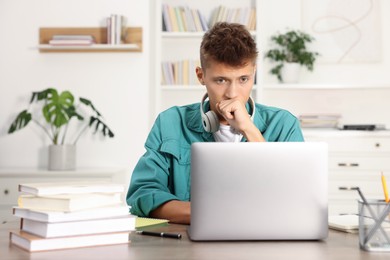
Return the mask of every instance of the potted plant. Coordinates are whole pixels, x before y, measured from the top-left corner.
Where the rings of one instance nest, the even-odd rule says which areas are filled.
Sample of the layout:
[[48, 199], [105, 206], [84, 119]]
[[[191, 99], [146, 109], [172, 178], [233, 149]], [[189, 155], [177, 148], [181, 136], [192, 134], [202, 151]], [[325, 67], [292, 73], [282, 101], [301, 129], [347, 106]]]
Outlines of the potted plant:
[[[104, 136], [112, 138], [114, 134], [110, 129], [103, 121], [102, 115], [98, 112], [90, 100], [79, 97], [77, 104], [73, 95], [70, 91], [64, 91], [60, 93], [55, 88], [49, 88], [39, 92], [33, 92], [31, 98], [29, 107], [19, 113], [9, 128], [8, 133], [10, 134], [27, 126], [32, 121], [41, 128], [51, 141], [49, 148], [49, 170], [75, 170], [75, 146], [81, 136], [89, 128], [93, 128], [95, 133], [99, 132]], [[81, 124], [81, 129], [73, 132], [73, 139], [68, 138], [70, 134], [68, 131], [69, 125], [73, 118]], [[42, 115], [40, 116], [35, 112], [41, 108]], [[84, 106], [86, 110], [81, 109]]]
[[[280, 82], [290, 82], [297, 81], [298, 73], [301, 66], [306, 67], [309, 71], [313, 71], [315, 61], [319, 53], [309, 51], [307, 48], [307, 43], [310, 43], [315, 40], [313, 37], [306, 33], [299, 30], [289, 30], [285, 33], [278, 33], [270, 38], [274, 48], [266, 52], [265, 57], [276, 63], [276, 64], [270, 71], [271, 74], [276, 75]], [[288, 74], [292, 69], [296, 72]], [[295, 76], [295, 79], [290, 78], [290, 75]], [[286, 72], [286, 67], [290, 71]]]

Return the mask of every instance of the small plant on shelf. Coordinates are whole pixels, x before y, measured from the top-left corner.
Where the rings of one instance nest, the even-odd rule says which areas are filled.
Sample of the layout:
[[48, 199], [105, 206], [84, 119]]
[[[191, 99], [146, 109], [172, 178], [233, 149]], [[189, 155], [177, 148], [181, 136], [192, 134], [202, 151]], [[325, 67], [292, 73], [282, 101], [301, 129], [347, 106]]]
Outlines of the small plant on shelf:
[[273, 45], [273, 48], [267, 51], [264, 57], [277, 64], [270, 70], [270, 73], [276, 76], [282, 83], [284, 80], [282, 74], [282, 69], [286, 63], [294, 63], [306, 67], [309, 71], [313, 71], [314, 65], [316, 58], [319, 54], [318, 52], [312, 52], [307, 49], [307, 44], [315, 40], [313, 37], [306, 33], [299, 30], [289, 30], [284, 33], [277, 33], [271, 37], [271, 41]]

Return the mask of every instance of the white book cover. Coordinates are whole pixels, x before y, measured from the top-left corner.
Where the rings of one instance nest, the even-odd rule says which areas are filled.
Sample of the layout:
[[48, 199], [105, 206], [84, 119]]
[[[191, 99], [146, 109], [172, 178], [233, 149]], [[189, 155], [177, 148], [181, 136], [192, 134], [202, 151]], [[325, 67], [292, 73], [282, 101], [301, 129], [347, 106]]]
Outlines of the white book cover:
[[173, 31], [172, 26], [172, 25], [169, 15], [169, 7], [165, 4], [163, 4], [162, 9], [162, 13], [164, 21], [166, 27], [166, 31], [171, 32]]
[[328, 221], [329, 228], [336, 230], [345, 232], [350, 233], [358, 233], [359, 229], [359, 216], [357, 215], [335, 215], [333, 216], [329, 216]]
[[80, 45], [84, 46], [86, 45], [90, 45], [94, 44], [94, 41], [92, 40], [74, 39], [65, 39], [63, 40], [50, 40], [49, 43], [50, 45], [57, 46], [61, 46], [76, 45]]
[[59, 222], [76, 221], [94, 219], [107, 218], [114, 217], [125, 216], [129, 215], [129, 206], [121, 204], [113, 206], [96, 208], [78, 211], [73, 212], [51, 211], [33, 210], [17, 207], [13, 207], [13, 215], [20, 218], [28, 219], [43, 222], [54, 223]]
[[10, 238], [11, 244], [15, 245], [27, 251], [31, 252], [75, 248], [97, 246], [119, 244], [125, 244], [129, 243], [129, 232], [121, 232], [98, 234], [93, 235], [73, 236], [69, 237], [49, 238], [42, 238], [19, 230], [15, 230], [10, 232]]
[[28, 219], [21, 219], [21, 230], [38, 236], [46, 238], [57, 237], [61, 237], [92, 234], [103, 233], [118, 232], [131, 231], [135, 230], [136, 216], [128, 214], [127, 216], [121, 217], [101, 219], [80, 221], [63, 222], [55, 223], [49, 223], [36, 221]]
[[36, 210], [59, 211], [69, 212], [113, 205], [121, 203], [121, 193], [90, 193], [88, 194], [70, 194], [50, 195], [44, 196], [24, 195], [20, 195], [18, 199], [18, 207]]
[[120, 184], [111, 183], [105, 182], [53, 182], [49, 183], [31, 183], [19, 184], [19, 191], [30, 194], [40, 196], [48, 195], [67, 194], [75, 194], [98, 193], [115, 193], [124, 191], [124, 186]]
[[94, 37], [91, 35], [74, 35], [68, 34], [70, 35], [53, 35], [52, 39], [55, 40], [85, 40], [94, 41]]

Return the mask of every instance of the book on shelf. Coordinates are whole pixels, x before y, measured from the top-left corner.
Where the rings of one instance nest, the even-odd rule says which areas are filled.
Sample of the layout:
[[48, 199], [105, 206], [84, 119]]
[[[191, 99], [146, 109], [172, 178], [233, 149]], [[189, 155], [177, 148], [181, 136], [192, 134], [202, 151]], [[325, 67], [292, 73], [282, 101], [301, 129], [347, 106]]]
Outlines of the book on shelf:
[[300, 120], [301, 127], [306, 128], [335, 128], [338, 126], [341, 115], [339, 114], [303, 114], [298, 116], [299, 122]]
[[163, 4], [162, 7], [163, 23], [163, 27], [164, 25], [163, 31], [173, 31], [172, 24], [172, 22], [170, 18], [169, 11], [169, 6], [165, 4]]
[[49, 41], [49, 45], [56, 46], [88, 46], [93, 44], [96, 42], [89, 40], [79, 40], [75, 39], [63, 40], [55, 40], [53, 39]]
[[201, 65], [199, 60], [179, 60], [181, 61], [167, 62], [162, 62], [161, 68], [162, 76], [162, 85], [194, 85], [198, 84], [198, 80], [195, 74], [196, 67]]
[[188, 5], [182, 6], [176, 6], [174, 7], [163, 3], [162, 8], [162, 14], [163, 30], [170, 32], [195, 32], [206, 31], [208, 28], [206, 21], [202, 25], [201, 20], [205, 20], [204, 15], [203, 17], [198, 9], [193, 9], [187, 6]]
[[121, 193], [91, 193], [87, 194], [68, 194], [48, 195], [44, 196], [26, 195], [19, 195], [18, 200], [18, 207], [36, 210], [40, 210], [57, 211], [69, 212], [88, 209], [99, 207], [108, 206], [118, 204], [121, 202]]
[[13, 207], [13, 215], [20, 218], [28, 219], [43, 222], [54, 223], [58, 222], [86, 220], [106, 218], [114, 217], [125, 216], [129, 215], [129, 208], [127, 205], [119, 204], [114, 206], [94, 208], [91, 209], [72, 212], [52, 211], [46, 211], [34, 210], [17, 207]]
[[116, 14], [112, 14], [112, 15], [106, 18], [107, 39], [107, 44], [120, 44], [124, 42], [124, 38], [126, 37], [125, 32], [127, 21], [126, 17], [122, 15]]
[[193, 9], [186, 6], [176, 6], [174, 7], [163, 3], [162, 8], [162, 14], [163, 30], [170, 32], [196, 32], [207, 31], [209, 27], [213, 26], [215, 23], [220, 22], [239, 23], [245, 25], [250, 30], [256, 30], [256, 9], [253, 7], [233, 8], [229, 8], [223, 5], [219, 6], [213, 10], [211, 15], [208, 20], [198, 9]]
[[21, 219], [21, 230], [45, 238], [58, 237], [71, 236], [92, 234], [101, 233], [120, 232], [131, 231], [135, 230], [135, 226], [136, 216], [128, 214], [127, 216], [114, 217], [103, 219], [84, 220], [78, 221], [59, 222], [55, 223], [42, 222], [29, 219]]
[[95, 40], [93, 36], [91, 35], [71, 35], [73, 34], [66, 35], [63, 34], [59, 35], [54, 35], [52, 36], [52, 40], [86, 40], [93, 41]]
[[102, 193], [116, 193], [124, 191], [124, 186], [120, 184], [111, 183], [103, 182], [59, 182], [57, 183], [53, 182], [48, 183], [29, 183], [19, 184], [18, 187], [19, 192], [22, 192], [34, 195], [41, 196], [47, 195], [66, 194], [72, 194], [95, 193], [95, 192]]
[[31, 252], [64, 249], [86, 247], [108, 245], [121, 244], [125, 244], [129, 243], [129, 232], [122, 232], [106, 233], [89, 235], [73, 236], [68, 237], [48, 238], [43, 238], [20, 230], [10, 231], [10, 242], [15, 245], [27, 251]]

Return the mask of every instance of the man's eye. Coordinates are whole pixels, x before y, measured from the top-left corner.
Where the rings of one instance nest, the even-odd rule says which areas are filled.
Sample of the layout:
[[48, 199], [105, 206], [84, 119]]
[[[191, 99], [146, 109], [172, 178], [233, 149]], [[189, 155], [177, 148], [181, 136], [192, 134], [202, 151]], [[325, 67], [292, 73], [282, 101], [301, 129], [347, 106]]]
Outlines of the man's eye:
[[223, 84], [227, 81], [225, 79], [221, 78], [219, 79], [217, 79], [216, 82], [218, 84]]
[[241, 77], [240, 80], [241, 83], [245, 83], [250, 79], [247, 77]]

